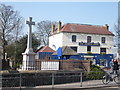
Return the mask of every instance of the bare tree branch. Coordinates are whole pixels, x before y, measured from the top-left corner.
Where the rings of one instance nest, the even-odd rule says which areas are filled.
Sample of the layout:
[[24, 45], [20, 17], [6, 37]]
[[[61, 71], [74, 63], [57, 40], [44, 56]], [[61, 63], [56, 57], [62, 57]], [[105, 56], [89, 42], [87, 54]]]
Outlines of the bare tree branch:
[[51, 24], [56, 24], [54, 25], [58, 24], [56, 22], [52, 22], [47, 20], [46, 21], [42, 21], [37, 23], [36, 28], [37, 26], [37, 30], [36, 34], [40, 41], [42, 45], [48, 45], [49, 43], [49, 37], [51, 30]]
[[6, 45], [10, 42], [8, 41], [13, 40], [11, 39], [17, 35], [18, 37], [18, 33], [14, 33], [14, 31], [20, 30], [21, 31], [18, 27], [20, 27], [21, 22], [22, 18], [22, 17], [19, 16], [18, 12], [13, 10], [12, 6], [7, 6], [3, 4], [0, 4], [0, 35], [1, 33], [0, 39], [2, 43], [3, 53], [3, 59], [5, 59]]

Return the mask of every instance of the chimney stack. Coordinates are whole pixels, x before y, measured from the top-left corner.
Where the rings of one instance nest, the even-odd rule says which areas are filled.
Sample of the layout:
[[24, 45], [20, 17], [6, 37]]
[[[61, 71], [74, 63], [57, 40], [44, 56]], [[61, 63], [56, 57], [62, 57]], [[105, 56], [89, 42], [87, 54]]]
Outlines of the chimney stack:
[[53, 34], [55, 29], [55, 25], [53, 23], [51, 26], [52, 30], [52, 34]]
[[60, 31], [61, 27], [61, 21], [59, 21], [58, 24], [58, 33]]
[[105, 24], [106, 29], [109, 30], [109, 25], [107, 24]]

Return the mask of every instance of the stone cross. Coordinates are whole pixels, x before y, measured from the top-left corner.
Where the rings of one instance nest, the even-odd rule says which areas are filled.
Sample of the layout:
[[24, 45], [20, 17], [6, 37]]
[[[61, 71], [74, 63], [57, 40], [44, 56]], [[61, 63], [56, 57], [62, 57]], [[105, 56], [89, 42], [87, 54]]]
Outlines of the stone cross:
[[35, 25], [35, 22], [32, 21], [32, 16], [31, 18], [30, 16], [28, 21], [26, 21], [26, 25], [27, 23], [29, 27], [28, 30], [28, 36], [27, 47], [25, 51], [25, 53], [22, 53], [23, 57], [22, 71], [23, 70], [34, 70], [35, 68], [35, 53], [33, 52], [32, 45], [32, 25]]
[[27, 23], [29, 27], [28, 34], [28, 38], [27, 49], [30, 49], [31, 51], [32, 47], [32, 25], [35, 25], [35, 22], [32, 21], [32, 17], [29, 17], [29, 21], [26, 21], [26, 25]]

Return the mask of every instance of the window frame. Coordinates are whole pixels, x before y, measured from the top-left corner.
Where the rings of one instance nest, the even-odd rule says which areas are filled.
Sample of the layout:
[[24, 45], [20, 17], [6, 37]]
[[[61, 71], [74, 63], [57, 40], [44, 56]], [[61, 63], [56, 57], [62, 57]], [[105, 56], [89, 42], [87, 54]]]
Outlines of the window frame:
[[107, 50], [106, 48], [100, 48], [100, 54], [102, 54], [102, 53], [106, 54]]
[[101, 43], [106, 43], [106, 37], [101, 37]]
[[71, 46], [71, 50], [72, 49], [77, 52], [78, 47], [76, 46]]
[[87, 52], [91, 52], [91, 46], [87, 46]]
[[91, 42], [92, 41], [92, 37], [91, 36], [87, 36], [87, 43]]
[[77, 38], [77, 36], [76, 35], [72, 35], [72, 42], [76, 42]]

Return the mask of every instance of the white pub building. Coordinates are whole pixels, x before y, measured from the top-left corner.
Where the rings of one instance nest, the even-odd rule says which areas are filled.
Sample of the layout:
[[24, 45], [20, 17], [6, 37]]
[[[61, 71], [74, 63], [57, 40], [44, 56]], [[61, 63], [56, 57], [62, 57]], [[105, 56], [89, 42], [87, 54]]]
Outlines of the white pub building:
[[[55, 25], [52, 25], [52, 29], [51, 34], [49, 37], [49, 47], [56, 51], [57, 51], [59, 47], [68, 46], [72, 48], [72, 49], [78, 53], [78, 55], [71, 55], [70, 58], [71, 59], [87, 60], [91, 60], [92, 61], [96, 64], [102, 66], [110, 67], [110, 62], [113, 58], [113, 54], [114, 48], [113, 49], [114, 44], [113, 40], [114, 34], [109, 31], [109, 26], [107, 24], [104, 26], [92, 25], [82, 24], [78, 24], [68, 23], [62, 26], [61, 22], [59, 20], [57, 29], [55, 29]], [[54, 60], [54, 57], [53, 58]]]

